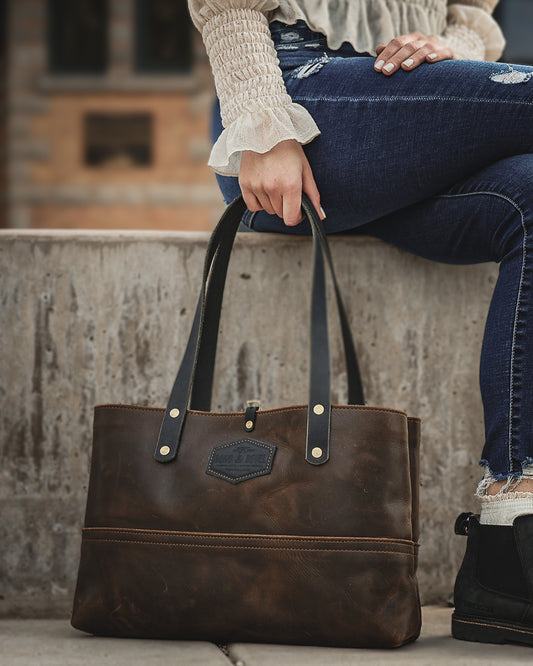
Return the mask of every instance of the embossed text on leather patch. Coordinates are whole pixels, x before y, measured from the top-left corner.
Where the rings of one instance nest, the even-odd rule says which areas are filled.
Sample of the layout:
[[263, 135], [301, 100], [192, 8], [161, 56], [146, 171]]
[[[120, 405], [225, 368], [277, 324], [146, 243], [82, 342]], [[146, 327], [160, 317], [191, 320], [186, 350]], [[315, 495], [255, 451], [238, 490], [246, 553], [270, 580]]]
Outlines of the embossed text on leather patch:
[[206, 473], [221, 478], [234, 484], [256, 477], [269, 474], [272, 468], [273, 459], [276, 451], [276, 446], [253, 439], [247, 438], [214, 447], [210, 453]]

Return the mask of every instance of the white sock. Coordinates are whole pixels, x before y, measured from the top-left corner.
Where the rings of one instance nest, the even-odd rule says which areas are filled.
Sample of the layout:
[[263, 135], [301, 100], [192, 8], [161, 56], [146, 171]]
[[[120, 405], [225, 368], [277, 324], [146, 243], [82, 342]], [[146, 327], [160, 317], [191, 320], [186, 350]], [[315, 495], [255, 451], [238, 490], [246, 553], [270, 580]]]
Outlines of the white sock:
[[529, 514], [533, 514], [533, 493], [529, 492], [508, 492], [499, 494], [483, 496], [481, 503], [480, 523], [486, 525], [512, 526], [514, 519], [520, 515]]
[[488, 470], [479, 485], [476, 494], [481, 500], [480, 524], [504, 526], [512, 526], [514, 519], [521, 515], [533, 514], [533, 492], [523, 492], [514, 490], [521, 480], [533, 478], [533, 467], [529, 466], [523, 471], [523, 477], [518, 479], [511, 479], [494, 495], [488, 495], [487, 490], [494, 481], [494, 479]]

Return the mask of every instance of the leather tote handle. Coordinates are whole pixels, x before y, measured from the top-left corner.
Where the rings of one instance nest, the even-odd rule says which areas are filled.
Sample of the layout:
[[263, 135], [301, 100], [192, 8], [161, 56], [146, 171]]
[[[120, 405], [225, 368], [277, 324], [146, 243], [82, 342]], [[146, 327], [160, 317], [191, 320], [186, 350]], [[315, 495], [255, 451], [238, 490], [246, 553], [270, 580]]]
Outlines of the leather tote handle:
[[[210, 411], [214, 371], [218, 338], [219, 325], [224, 288], [234, 235], [226, 234], [221, 240], [214, 254], [206, 300], [204, 324], [204, 334], [202, 338], [197, 360], [197, 367], [194, 378], [190, 401], [190, 409], [201, 411]], [[333, 280], [337, 306], [340, 320], [347, 375], [348, 404], [364, 404], [364, 398], [361, 378], [351, 331], [337, 280], [333, 273]], [[329, 246], [326, 242], [325, 249], [328, 255], [328, 263], [332, 263]]]
[[[172, 389], [162, 424], [154, 457], [160, 462], [169, 462], [176, 457], [181, 434], [198, 368], [199, 352], [206, 349], [205, 341], [211, 337], [213, 328], [217, 329], [224, 282], [231, 249], [245, 206], [240, 196], [226, 210], [213, 233], [207, 250], [201, 291], [189, 339], [182, 362]], [[330, 364], [326, 301], [325, 263], [328, 263], [333, 280], [343, 324], [343, 336], [348, 358], [357, 371], [358, 393], [362, 403], [362, 390], [355, 352], [333, 266], [326, 237], [317, 214], [307, 196], [303, 195], [302, 206], [311, 224], [313, 235], [313, 274], [311, 320], [311, 364], [306, 453], [306, 460], [312, 464], [319, 465], [329, 460], [330, 404]], [[210, 302], [211, 317], [210, 326], [205, 326], [208, 298]], [[344, 328], [347, 332], [347, 341]]]

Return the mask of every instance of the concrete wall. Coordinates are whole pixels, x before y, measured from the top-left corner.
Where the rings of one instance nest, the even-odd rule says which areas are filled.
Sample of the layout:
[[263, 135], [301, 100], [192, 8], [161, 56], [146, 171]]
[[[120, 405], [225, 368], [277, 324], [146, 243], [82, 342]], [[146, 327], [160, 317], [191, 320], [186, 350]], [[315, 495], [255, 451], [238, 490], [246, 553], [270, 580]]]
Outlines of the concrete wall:
[[[0, 519], [0, 616], [68, 615], [75, 579], [88, 476], [93, 404], [110, 401], [164, 406], [190, 327], [208, 235], [203, 233], [39, 231], [0, 231], [0, 322], [3, 340], [0, 349]], [[423, 602], [447, 602], [465, 542], [452, 534], [457, 512], [477, 509], [473, 494], [480, 472], [477, 464], [483, 441], [482, 413], [478, 385], [478, 360], [484, 321], [497, 271], [495, 266], [452, 267], [423, 261], [369, 238], [341, 237], [331, 241], [365, 379], [368, 403], [402, 408], [423, 418], [420, 580]], [[306, 402], [310, 240], [266, 235], [243, 234], [238, 241], [221, 336], [215, 400], [216, 409], [241, 409], [244, 399], [260, 397], [265, 407]], [[333, 400], [345, 401], [340, 340], [336, 331], [332, 341], [334, 371], [338, 378]]]

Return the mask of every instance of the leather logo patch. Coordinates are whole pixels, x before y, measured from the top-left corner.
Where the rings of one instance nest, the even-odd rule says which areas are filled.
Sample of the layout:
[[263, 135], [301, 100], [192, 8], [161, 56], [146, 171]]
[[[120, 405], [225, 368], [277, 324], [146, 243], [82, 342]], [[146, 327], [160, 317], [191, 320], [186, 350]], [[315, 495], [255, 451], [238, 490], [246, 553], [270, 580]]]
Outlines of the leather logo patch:
[[235, 484], [256, 477], [269, 474], [272, 468], [273, 459], [276, 451], [276, 446], [251, 439], [244, 439], [214, 447], [210, 453], [206, 473], [215, 476]]

